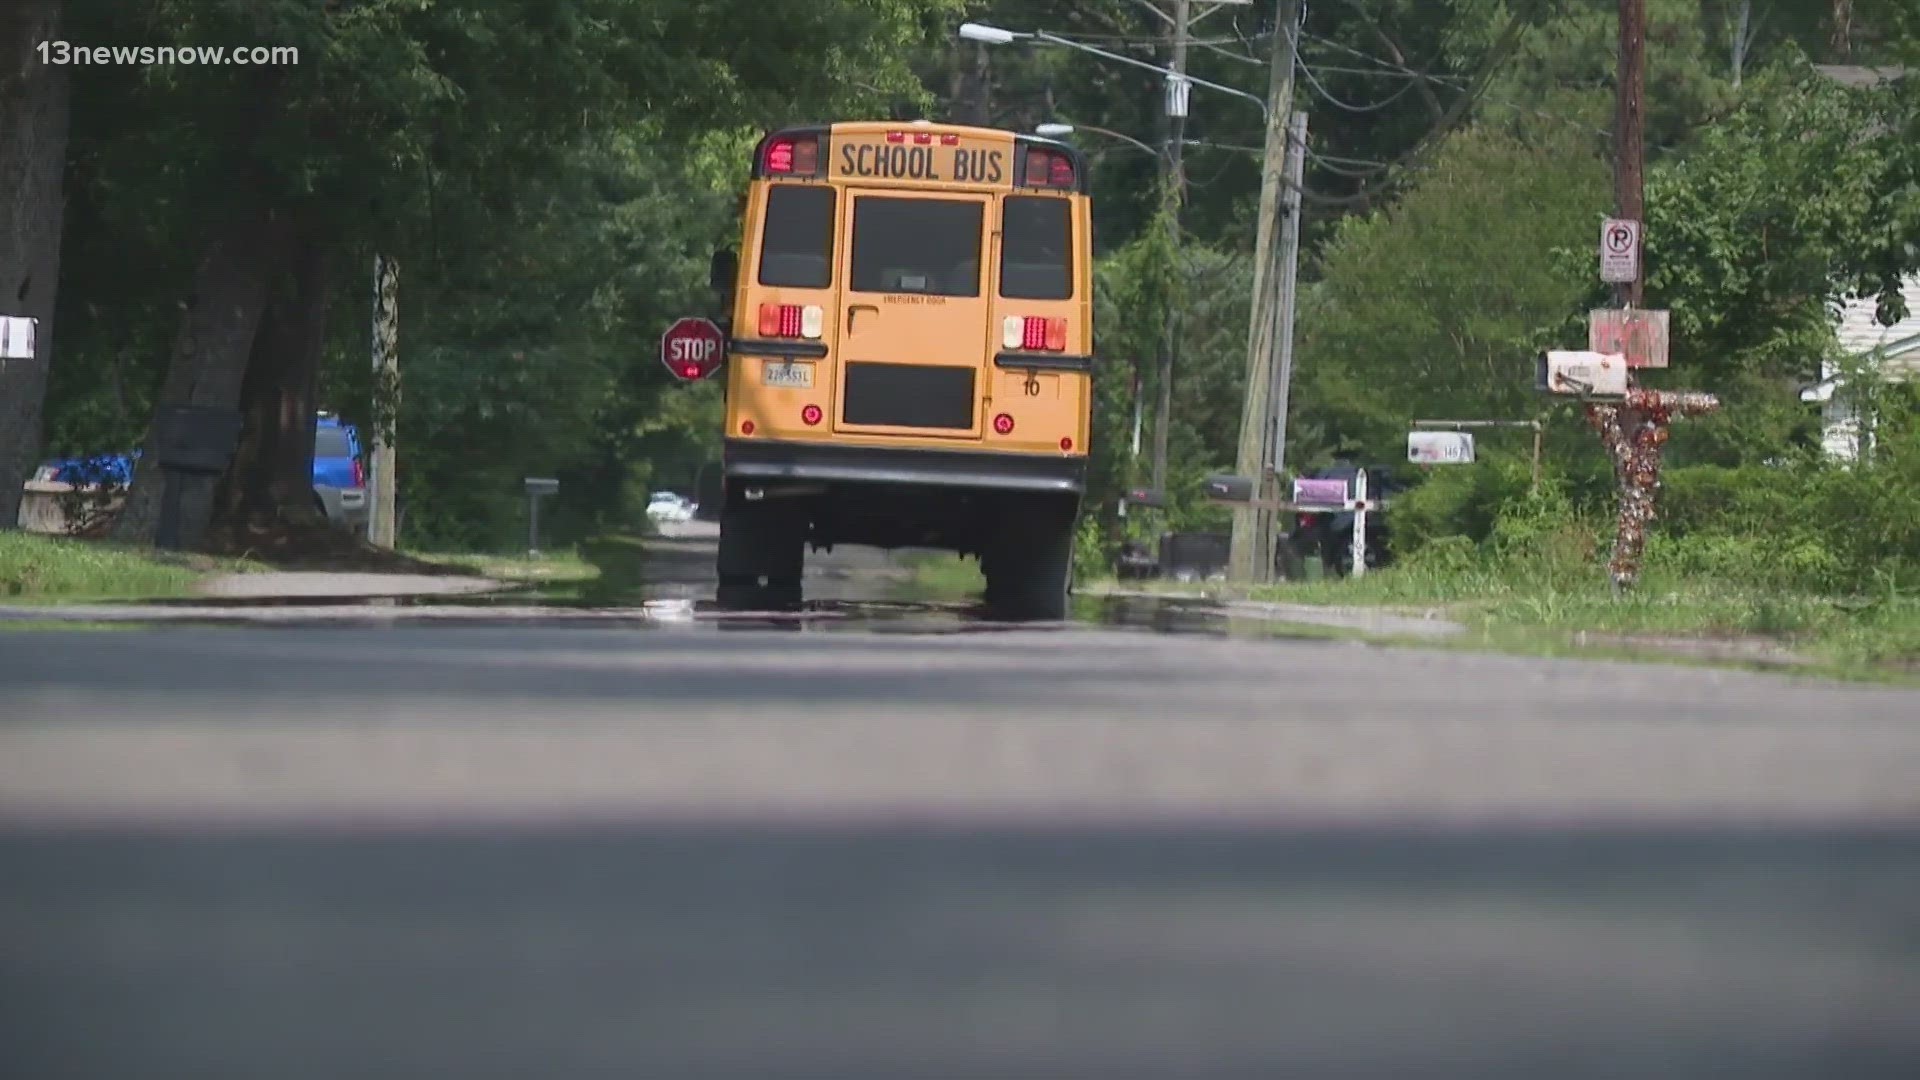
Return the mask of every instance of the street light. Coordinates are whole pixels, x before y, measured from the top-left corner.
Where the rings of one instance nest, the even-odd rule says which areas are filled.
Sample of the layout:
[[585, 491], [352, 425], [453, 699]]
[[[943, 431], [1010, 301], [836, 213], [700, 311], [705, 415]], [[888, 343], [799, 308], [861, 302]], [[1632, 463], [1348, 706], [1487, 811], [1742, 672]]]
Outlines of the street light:
[[[1169, 84], [1170, 104], [1177, 102], [1183, 107], [1186, 87], [1196, 85], [1248, 100], [1260, 108], [1263, 118], [1268, 114], [1267, 102], [1262, 97], [1231, 87], [1179, 73], [1171, 69], [1134, 58], [1106, 51], [1044, 31], [1021, 32], [1009, 30], [985, 24], [968, 22], [961, 25], [957, 31], [961, 38], [982, 43], [1003, 45], [1029, 39], [1078, 50], [1116, 62], [1152, 71], [1162, 76]], [[1184, 107], [1178, 113], [1184, 114]]]
[[1155, 148], [1135, 138], [1116, 131], [1088, 125], [1076, 125], [1067, 123], [1053, 122], [1038, 124], [1035, 128], [1035, 134], [1050, 138], [1063, 138], [1081, 129], [1128, 143], [1149, 154], [1159, 154]]
[[991, 44], [1010, 44], [1024, 35], [1015, 32], [982, 24], [967, 22], [959, 26], [959, 35], [965, 39]]

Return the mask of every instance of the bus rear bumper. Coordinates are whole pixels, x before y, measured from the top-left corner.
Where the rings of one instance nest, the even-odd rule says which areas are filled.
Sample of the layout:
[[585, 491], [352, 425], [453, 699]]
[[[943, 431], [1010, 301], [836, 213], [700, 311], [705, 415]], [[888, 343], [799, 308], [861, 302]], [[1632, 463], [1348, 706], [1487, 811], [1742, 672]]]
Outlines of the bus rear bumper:
[[729, 439], [724, 448], [724, 472], [729, 479], [770, 482], [777, 487], [785, 483], [950, 488], [1080, 496], [1086, 489], [1087, 458], [1079, 455], [970, 451], [815, 444]]

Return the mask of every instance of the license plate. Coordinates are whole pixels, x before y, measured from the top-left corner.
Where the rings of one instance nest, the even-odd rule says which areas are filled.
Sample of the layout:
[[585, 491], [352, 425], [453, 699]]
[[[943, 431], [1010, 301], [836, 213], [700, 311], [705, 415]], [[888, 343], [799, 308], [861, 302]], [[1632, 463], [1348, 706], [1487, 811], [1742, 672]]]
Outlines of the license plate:
[[762, 385], [789, 388], [810, 389], [814, 386], [813, 373], [814, 365], [810, 363], [784, 362], [765, 361], [762, 366]]

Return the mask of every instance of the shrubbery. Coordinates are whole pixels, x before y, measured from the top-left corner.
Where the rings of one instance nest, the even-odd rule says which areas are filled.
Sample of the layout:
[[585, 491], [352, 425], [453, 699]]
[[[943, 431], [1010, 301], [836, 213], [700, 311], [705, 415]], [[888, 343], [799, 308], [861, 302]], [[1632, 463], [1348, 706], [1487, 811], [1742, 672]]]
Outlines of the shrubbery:
[[[1866, 461], [1848, 466], [1805, 454], [1787, 456], [1775, 464], [1742, 466], [1684, 465], [1665, 469], [1654, 528], [1649, 536], [1643, 572], [1651, 579], [1710, 579], [1732, 585], [1782, 592], [1851, 595], [1911, 592], [1920, 588], [1920, 410], [1909, 401], [1883, 415], [1879, 437]], [[1529, 465], [1524, 459], [1491, 455], [1474, 466], [1441, 470], [1397, 499], [1392, 513], [1396, 553], [1409, 569], [1447, 573], [1492, 572], [1513, 582], [1555, 587], [1599, 584], [1612, 533], [1611, 499], [1590, 499], [1557, 473], [1546, 476], [1539, 493], [1530, 493]]]

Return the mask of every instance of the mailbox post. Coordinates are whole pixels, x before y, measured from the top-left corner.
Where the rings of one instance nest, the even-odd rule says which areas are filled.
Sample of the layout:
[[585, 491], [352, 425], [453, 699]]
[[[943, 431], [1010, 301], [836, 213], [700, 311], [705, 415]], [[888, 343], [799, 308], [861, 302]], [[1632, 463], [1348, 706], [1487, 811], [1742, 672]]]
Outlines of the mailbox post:
[[236, 409], [209, 406], [163, 405], [156, 412], [154, 436], [156, 458], [163, 474], [162, 508], [154, 539], [157, 547], [176, 550], [191, 544], [200, 537], [183, 535], [182, 506], [188, 484], [212, 483], [226, 470], [244, 425], [243, 415]]
[[1367, 529], [1369, 513], [1368, 478], [1365, 469], [1360, 469], [1356, 477], [1352, 505], [1354, 509], [1354, 524], [1351, 537], [1352, 576], [1357, 579], [1366, 573]]
[[546, 478], [526, 477], [524, 483], [529, 502], [529, 521], [528, 558], [533, 559], [539, 556], [538, 534], [539, 530], [539, 505], [542, 498], [557, 494], [559, 487], [558, 479]]

